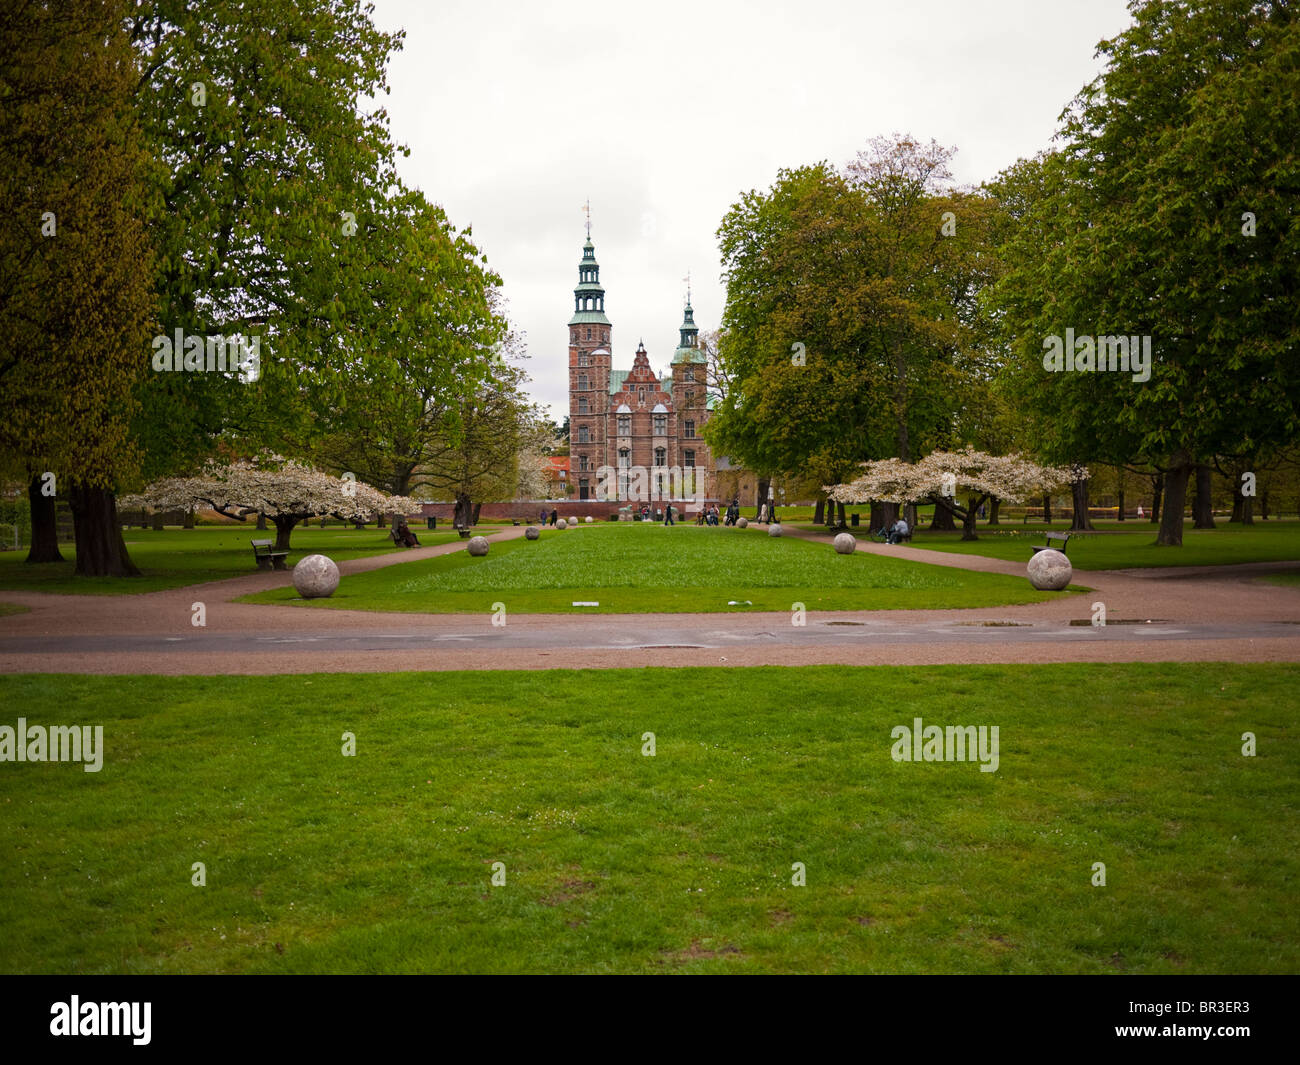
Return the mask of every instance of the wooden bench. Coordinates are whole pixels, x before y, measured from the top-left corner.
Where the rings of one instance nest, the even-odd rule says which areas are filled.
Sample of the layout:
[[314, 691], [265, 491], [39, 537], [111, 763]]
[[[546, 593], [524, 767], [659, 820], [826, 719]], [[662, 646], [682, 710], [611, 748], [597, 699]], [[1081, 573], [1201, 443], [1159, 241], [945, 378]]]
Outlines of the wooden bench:
[[287, 570], [286, 562], [288, 550], [275, 550], [272, 540], [251, 540], [258, 569], [265, 570], [272, 568], [276, 570]]
[[456, 525], [455, 528], [461, 538], [466, 539], [470, 538], [472, 534], [472, 528]]
[[1038, 546], [1031, 545], [1034, 554], [1044, 550], [1058, 550], [1063, 554], [1067, 553], [1067, 545], [1071, 535], [1070, 533], [1047, 532], [1045, 536], [1048, 542], [1046, 545]]

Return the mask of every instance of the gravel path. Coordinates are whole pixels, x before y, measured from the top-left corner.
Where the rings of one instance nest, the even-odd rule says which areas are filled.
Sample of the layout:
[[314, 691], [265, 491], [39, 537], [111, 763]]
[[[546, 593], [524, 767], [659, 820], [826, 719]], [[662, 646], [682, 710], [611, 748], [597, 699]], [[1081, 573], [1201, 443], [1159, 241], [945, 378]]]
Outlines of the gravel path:
[[[1021, 606], [932, 611], [813, 612], [797, 627], [789, 613], [657, 615], [509, 615], [505, 627], [492, 626], [491, 615], [423, 615], [240, 604], [234, 598], [291, 583], [288, 572], [260, 573], [186, 588], [129, 596], [75, 596], [0, 591], [0, 600], [29, 606], [32, 612], [0, 618], [0, 672], [150, 673], [211, 675], [469, 669], [613, 668], [626, 666], [1001, 663], [1079, 661], [1300, 661], [1300, 589], [1263, 584], [1257, 578], [1268, 573], [1300, 572], [1300, 562], [1078, 573], [1074, 580], [1092, 592]], [[858, 550], [951, 567], [1024, 576], [1024, 564], [915, 548], [860, 542]], [[463, 550], [459, 542], [340, 563], [345, 576]], [[1100, 629], [1087, 624], [1095, 601], [1106, 604], [1108, 625]], [[191, 626], [193, 603], [206, 604], [206, 627]], [[523, 526], [492, 533], [495, 542], [522, 537]], [[825, 534], [792, 529], [786, 534], [826, 542]]]

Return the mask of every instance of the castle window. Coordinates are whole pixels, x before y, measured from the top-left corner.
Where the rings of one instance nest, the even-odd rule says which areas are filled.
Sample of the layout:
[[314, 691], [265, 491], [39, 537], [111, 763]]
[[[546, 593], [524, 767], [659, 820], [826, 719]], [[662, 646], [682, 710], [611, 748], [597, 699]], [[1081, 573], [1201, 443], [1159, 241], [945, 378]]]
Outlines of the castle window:
[[585, 425], [579, 427], [578, 438], [579, 443], [590, 443], [589, 431], [589, 427]]
[[696, 466], [695, 455], [695, 450], [684, 450], [684, 456], [683, 465], [688, 468], [692, 468]]
[[685, 391], [685, 406], [690, 407], [694, 405], [694, 393], [691, 391]]
[[578, 365], [581, 367], [585, 367], [589, 365], [589, 355], [585, 352], [580, 352], [578, 356]]
[[653, 431], [655, 435], [661, 436], [666, 435], [667, 427], [667, 416], [663, 414], [657, 414], [653, 416]]
[[693, 420], [686, 420], [684, 424], [684, 436], [687, 438], [693, 438], [695, 435], [695, 424]]
[[586, 471], [589, 469], [588, 462], [588, 456], [582, 453], [579, 457], [579, 471]]
[[571, 334], [571, 344], [575, 345], [578, 343], [579, 339], [578, 331], [574, 329]]
[[629, 468], [630, 464], [630, 453], [628, 449], [624, 448], [619, 450], [618, 456], [619, 466], [621, 468]]
[[654, 464], [658, 467], [664, 467], [667, 463], [666, 449], [662, 447], [654, 448]]
[[617, 431], [619, 436], [626, 436], [630, 435], [631, 425], [631, 416], [627, 414], [618, 415], [617, 422]]
[[693, 382], [695, 379], [695, 372], [693, 366], [687, 366], [684, 370], [683, 377], [685, 381]]
[[586, 330], [586, 339], [589, 340], [591, 339], [591, 329], [589, 325]]
[[589, 387], [588, 382], [588, 378], [586, 374], [578, 374], [578, 390], [587, 390]]
[[587, 396], [579, 396], [578, 403], [578, 414], [584, 414], [589, 413]]

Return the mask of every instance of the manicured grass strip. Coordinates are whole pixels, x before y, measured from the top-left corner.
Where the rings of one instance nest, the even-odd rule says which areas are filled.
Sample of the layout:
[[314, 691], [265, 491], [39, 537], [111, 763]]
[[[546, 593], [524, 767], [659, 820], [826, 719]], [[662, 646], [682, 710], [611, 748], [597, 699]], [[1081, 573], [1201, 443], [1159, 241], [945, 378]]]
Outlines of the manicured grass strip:
[[[1300, 522], [1287, 520], [1256, 524], [1248, 527], [1220, 524], [1215, 530], [1195, 530], [1187, 526], [1182, 547], [1156, 547], [1154, 526], [1144, 525], [1134, 532], [1134, 522], [1098, 522], [1096, 532], [1072, 534], [1066, 553], [1077, 571], [1175, 566], [1225, 565], [1270, 561], [1300, 561]], [[1064, 522], [1049, 526], [1039, 525], [978, 526], [978, 541], [961, 542], [959, 532], [930, 532], [924, 528], [916, 530], [910, 547], [973, 555], [1026, 563], [1032, 555], [1031, 545], [1045, 545], [1045, 531], [1069, 531]], [[861, 540], [869, 538], [869, 531], [862, 527], [853, 531]]]
[[0, 602], [0, 616], [9, 616], [28, 612], [29, 608], [18, 604], [6, 603]]
[[[907, 562], [865, 554], [837, 555], [829, 546], [747, 530], [633, 523], [545, 531], [539, 541], [515, 540], [492, 545], [487, 557], [476, 558], [465, 552], [347, 577], [333, 597], [311, 601], [311, 607], [433, 613], [487, 613], [500, 601], [510, 613], [624, 613], [746, 611], [790, 611], [796, 601], [818, 610], [941, 609], [1035, 602], [1062, 594], [1034, 590], [1025, 579]], [[276, 589], [246, 597], [244, 601], [281, 604], [296, 601], [293, 589]], [[598, 602], [599, 607], [574, 607], [573, 602]]]
[[1283, 586], [1287, 586], [1291, 587], [1300, 586], [1300, 573], [1295, 573], [1291, 574], [1281, 574], [1266, 576], [1260, 579], [1267, 583]]
[[[59, 545], [65, 562], [29, 566], [23, 561], [27, 552], [0, 552], [0, 589], [76, 594], [137, 594], [245, 575], [256, 571], [250, 540], [275, 538], [275, 530], [259, 531], [252, 527], [202, 526], [190, 530], [171, 528], [160, 531], [133, 529], [124, 534], [130, 556], [144, 575], [138, 578], [74, 578], [75, 552], [73, 545]], [[340, 528], [299, 528], [293, 532], [288, 562], [289, 568], [308, 554], [325, 553], [336, 562], [405, 550], [392, 545], [388, 530]], [[457, 533], [416, 531], [423, 547], [458, 540]]]
[[[0, 762], [0, 969], [9, 972], [999, 972], [1295, 972], [1300, 965], [1297, 699], [1300, 666], [1215, 664], [840, 668], [836, 667], [223, 677], [0, 676], [6, 724], [102, 724], [107, 755], [98, 774], [72, 764]], [[920, 715], [929, 724], [999, 726], [999, 769], [983, 773], [976, 762], [894, 762], [891, 730]], [[206, 864], [206, 887], [191, 886], [193, 862]], [[344, 731], [356, 734], [356, 757], [341, 756]], [[1242, 733], [1256, 736], [1257, 756], [1242, 757]], [[1095, 862], [1106, 864], [1106, 887], [1092, 886]], [[794, 862], [804, 863], [807, 886], [792, 885]], [[505, 886], [491, 886], [494, 862], [504, 863]]]

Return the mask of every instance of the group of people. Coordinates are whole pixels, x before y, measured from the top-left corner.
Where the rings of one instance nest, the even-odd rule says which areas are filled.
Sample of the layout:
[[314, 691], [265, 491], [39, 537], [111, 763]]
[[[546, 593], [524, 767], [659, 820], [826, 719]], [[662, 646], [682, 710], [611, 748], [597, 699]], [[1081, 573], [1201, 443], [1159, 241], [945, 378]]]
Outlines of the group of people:
[[552, 509], [549, 513], [543, 508], [539, 514], [539, 524], [543, 526], [549, 525], [556, 526], [558, 519], [558, 510]]
[[393, 537], [396, 542], [408, 548], [420, 547], [418, 539], [410, 529], [405, 520], [401, 520], [393, 532]]

